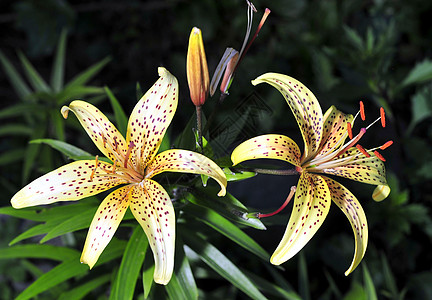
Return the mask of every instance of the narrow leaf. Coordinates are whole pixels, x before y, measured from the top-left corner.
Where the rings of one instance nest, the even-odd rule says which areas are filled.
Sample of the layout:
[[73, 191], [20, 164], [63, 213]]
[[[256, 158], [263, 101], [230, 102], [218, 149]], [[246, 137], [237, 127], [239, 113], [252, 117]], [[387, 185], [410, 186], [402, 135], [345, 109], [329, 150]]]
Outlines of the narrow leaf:
[[108, 274], [101, 276], [87, 282], [75, 288], [63, 293], [60, 297], [59, 300], [78, 300], [82, 299], [88, 294], [102, 285], [109, 282], [111, 277], [111, 274]]
[[11, 246], [22, 240], [37, 236], [42, 235], [47, 233], [54, 228], [55, 228], [60, 221], [54, 222], [56, 221], [51, 221], [53, 222], [48, 222], [43, 224], [39, 224], [35, 226], [32, 227], [24, 232], [20, 234], [12, 240], [9, 244]]
[[46, 144], [59, 151], [68, 157], [72, 159], [77, 160], [81, 159], [81, 157], [91, 157], [93, 156], [89, 153], [75, 146], [62, 141], [51, 139], [36, 139], [29, 142], [32, 144], [39, 144], [43, 143]]
[[113, 109], [117, 127], [120, 132], [125, 136], [126, 134], [127, 126], [128, 122], [128, 118], [116, 97], [115, 96], [107, 86], [105, 86], [105, 91], [111, 103], [111, 105]]
[[51, 74], [51, 81], [50, 79], [51, 86], [55, 93], [58, 93], [62, 89], [64, 81], [65, 61], [66, 52], [67, 30], [63, 29], [61, 33], [57, 48], [56, 54]]
[[215, 247], [211, 244], [200, 237], [196, 236], [192, 232], [186, 233], [186, 228], [182, 231], [178, 230], [185, 233], [183, 236], [187, 245], [186, 247], [190, 248], [190, 251], [197, 253], [202, 261], [220, 275], [253, 299], [259, 299], [257, 300], [267, 299], [256, 287], [244, 273], [239, 269], [225, 256]]
[[[30, 175], [31, 170], [38, 154], [40, 149], [40, 145], [36, 144], [29, 144], [26, 149], [26, 152], [24, 158], [23, 171], [22, 180], [22, 184], [23, 184], [27, 183]], [[35, 128], [31, 137], [32, 140], [42, 138], [45, 133], [45, 124], [40, 124]]]
[[7, 124], [0, 127], [0, 136], [4, 136], [11, 135], [15, 136], [22, 135], [31, 135], [33, 131], [32, 128], [26, 125], [20, 124]]
[[24, 156], [25, 156], [26, 150], [22, 148], [17, 148], [12, 150], [6, 151], [0, 154], [0, 166], [3, 166], [14, 163], [18, 161], [23, 160]]
[[378, 300], [374, 284], [373, 283], [371, 276], [368, 269], [366, 265], [367, 264], [363, 262], [362, 267], [363, 265], [363, 279], [364, 283], [365, 291], [367, 295], [367, 299], [372, 300]]
[[50, 92], [50, 88], [41, 76], [33, 66], [24, 55], [21, 51], [18, 51], [18, 56], [22, 64], [23, 68], [26, 73], [28, 79], [35, 91], [40, 92]]
[[99, 72], [100, 72], [103, 67], [111, 60], [111, 58], [107, 57], [105, 58], [99, 62], [93, 65], [78, 75], [69, 82], [65, 87], [65, 88], [69, 88], [76, 87], [84, 85], [90, 80]]
[[56, 260], [61, 261], [66, 261], [76, 257], [79, 255], [79, 252], [73, 249], [65, 247], [61, 247], [50, 245], [29, 244], [27, 245], [18, 245], [11, 247], [0, 249], [0, 259], [5, 259], [28, 258], [39, 258]]
[[110, 296], [110, 299], [133, 299], [135, 288], [139, 274], [140, 269], [141, 269], [148, 246], [148, 240], [140, 226], [136, 226], [134, 231], [126, 247], [118, 273], [113, 285], [113, 289]]
[[410, 72], [403, 81], [402, 85], [406, 86], [410, 84], [413, 84], [425, 82], [432, 79], [432, 62], [430, 59], [426, 58], [421, 62], [417, 63], [416, 65]]
[[144, 295], [144, 299], [147, 299], [149, 295], [154, 282], [153, 280], [153, 276], [155, 267], [154, 263], [153, 258], [151, 255], [147, 255], [144, 260], [143, 265], [143, 271], [142, 275], [143, 283]]
[[299, 267], [298, 271], [299, 281], [299, 291], [302, 299], [307, 300], [311, 299], [310, 296], [309, 282], [307, 268], [306, 260], [304, 255], [302, 251], [299, 256]]
[[19, 74], [15, 68], [10, 62], [4, 55], [2, 51], [0, 51], [0, 62], [2, 65], [4, 70], [7, 75], [10, 82], [15, 91], [21, 100], [26, 101], [27, 101], [29, 96], [32, 92], [31, 90]]

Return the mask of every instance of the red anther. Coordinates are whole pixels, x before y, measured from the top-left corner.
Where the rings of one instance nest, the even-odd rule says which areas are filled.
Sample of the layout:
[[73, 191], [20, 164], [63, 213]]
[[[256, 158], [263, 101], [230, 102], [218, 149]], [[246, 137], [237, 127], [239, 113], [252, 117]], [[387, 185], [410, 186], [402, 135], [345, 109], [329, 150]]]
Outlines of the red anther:
[[349, 138], [351, 139], [353, 138], [352, 127], [351, 123], [349, 121], [347, 124], [347, 129]]
[[370, 154], [359, 144], [357, 144], [356, 147], [359, 151], [363, 153], [366, 157], [370, 157]]
[[376, 150], [372, 153], [374, 153], [376, 157], [380, 159], [381, 161], [385, 162], [386, 161], [384, 157], [377, 151]]
[[360, 101], [360, 115], [362, 120], [365, 121], [365, 116], [364, 105], [362, 101]]
[[385, 123], [385, 112], [383, 108], [384, 107], [380, 107], [380, 108], [381, 124], [383, 128], [384, 128], [386, 124]]
[[387, 148], [393, 144], [393, 141], [391, 140], [389, 141], [386, 142], [386, 143], [379, 147], [379, 149], [383, 150]]

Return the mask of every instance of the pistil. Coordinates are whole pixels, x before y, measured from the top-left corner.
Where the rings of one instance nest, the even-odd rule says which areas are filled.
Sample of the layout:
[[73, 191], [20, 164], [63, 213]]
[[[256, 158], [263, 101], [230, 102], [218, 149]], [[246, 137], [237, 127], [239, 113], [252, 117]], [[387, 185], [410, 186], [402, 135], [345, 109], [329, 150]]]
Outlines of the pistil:
[[289, 194], [285, 201], [282, 205], [282, 206], [277, 209], [276, 211], [269, 213], [266, 214], [258, 213], [255, 215], [259, 218], [263, 218], [272, 216], [277, 214], [285, 208], [288, 204], [294, 195], [294, 194], [296, 190], [296, 186], [292, 186]]

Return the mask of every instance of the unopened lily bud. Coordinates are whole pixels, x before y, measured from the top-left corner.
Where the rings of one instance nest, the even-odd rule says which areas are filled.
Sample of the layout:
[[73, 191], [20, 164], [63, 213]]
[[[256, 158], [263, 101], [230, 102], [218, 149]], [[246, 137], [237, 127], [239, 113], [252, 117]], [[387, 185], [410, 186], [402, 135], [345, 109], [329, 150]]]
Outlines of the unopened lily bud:
[[200, 106], [204, 104], [209, 92], [209, 82], [210, 84], [208, 69], [204, 47], [202, 37], [201, 31], [198, 27], [194, 27], [191, 32], [189, 42], [186, 67], [187, 71], [187, 77], [190, 93], [191, 99], [195, 106]]

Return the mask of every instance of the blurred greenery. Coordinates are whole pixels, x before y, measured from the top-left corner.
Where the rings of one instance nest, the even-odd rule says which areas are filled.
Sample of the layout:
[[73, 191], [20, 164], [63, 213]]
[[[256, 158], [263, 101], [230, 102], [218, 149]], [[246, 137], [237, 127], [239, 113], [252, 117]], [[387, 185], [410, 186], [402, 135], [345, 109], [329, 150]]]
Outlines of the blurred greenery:
[[[146, 241], [130, 213], [92, 271], [78, 262], [88, 225], [101, 198], [91, 198], [73, 204], [15, 210], [10, 207], [10, 199], [23, 185], [72, 159], [98, 153], [75, 119], [63, 120], [59, 109], [74, 99], [83, 99], [97, 104], [124, 131], [125, 119], [142, 93], [156, 80], [156, 68], [163, 65], [178, 78], [180, 86], [179, 106], [164, 147], [174, 144], [186, 148], [194, 147], [194, 107], [189, 98], [185, 66], [188, 37], [193, 25], [202, 29], [210, 73], [215, 69], [226, 47], [240, 48], [246, 31], [246, 3], [241, 0], [92, 1], [76, 0], [7, 0], [0, 2], [0, 165], [2, 194], [0, 201], [0, 299], [28, 299], [36, 296], [41, 299], [105, 299], [116, 296], [134, 298], [150, 295], [152, 299], [176, 298], [228, 299], [267, 298], [274, 299], [432, 299], [432, 214], [432, 51], [431, 2], [418, 0], [326, 1], [265, 0], [253, 1], [256, 8], [253, 31], [266, 6], [272, 11], [258, 37], [239, 66], [228, 96], [220, 107], [207, 136], [207, 150], [222, 167], [230, 166], [224, 158], [241, 140], [264, 133], [283, 133], [297, 141], [301, 140], [295, 120], [279, 93], [265, 85], [253, 87], [249, 81], [266, 72], [280, 72], [299, 79], [315, 93], [324, 111], [333, 104], [346, 113], [356, 113], [359, 99], [364, 101], [369, 122], [379, 115], [379, 107], [384, 106], [387, 114], [387, 128], [372, 127], [363, 145], [371, 148], [393, 139], [394, 145], [384, 151], [391, 194], [384, 202], [376, 203], [370, 198], [374, 187], [344, 180], [362, 204], [369, 222], [369, 243], [365, 258], [355, 272], [347, 277], [343, 275], [352, 258], [354, 242], [349, 224], [342, 213], [333, 207], [323, 227], [300, 253], [280, 267], [274, 267], [265, 259], [277, 246], [289, 216], [290, 206], [279, 216], [262, 221], [244, 218], [244, 212], [260, 210], [267, 211], [279, 206], [296, 179], [262, 175], [227, 185], [230, 195], [217, 199], [212, 184], [203, 190], [200, 178], [170, 175], [162, 179], [173, 199], [178, 217], [178, 232], [175, 274], [166, 289], [152, 282], [152, 256], [136, 250], [137, 244], [146, 249]], [[212, 113], [219, 96], [217, 92], [203, 107], [206, 117]], [[120, 284], [120, 280], [128, 280], [128, 290]], [[141, 270], [133, 262], [144, 261]], [[192, 182], [193, 189], [181, 185]]]

